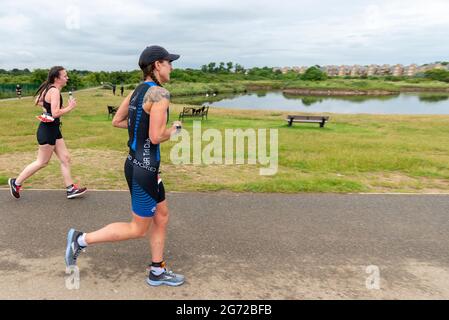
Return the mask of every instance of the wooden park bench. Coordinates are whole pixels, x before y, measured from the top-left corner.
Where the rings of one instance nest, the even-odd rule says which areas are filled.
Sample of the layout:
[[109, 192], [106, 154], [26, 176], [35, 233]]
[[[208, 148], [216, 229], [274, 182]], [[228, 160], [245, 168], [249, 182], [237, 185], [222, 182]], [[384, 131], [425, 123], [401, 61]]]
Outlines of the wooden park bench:
[[288, 122], [288, 126], [292, 126], [293, 122], [312, 123], [319, 123], [320, 127], [324, 127], [325, 123], [329, 120], [329, 116], [310, 116], [292, 115], [288, 115], [286, 121]]
[[112, 115], [112, 117], [114, 116], [118, 109], [118, 107], [114, 106], [107, 105], [109, 106], [107, 106], [108, 112], [108, 120], [111, 115]]
[[207, 121], [209, 106], [204, 106], [202, 107], [197, 107], [199, 108], [191, 107], [184, 107], [182, 112], [180, 112], [178, 121], [179, 120], [183, 120], [185, 116], [186, 117], [193, 117], [193, 118], [197, 117], [201, 117], [202, 121], [203, 120], [205, 116]]

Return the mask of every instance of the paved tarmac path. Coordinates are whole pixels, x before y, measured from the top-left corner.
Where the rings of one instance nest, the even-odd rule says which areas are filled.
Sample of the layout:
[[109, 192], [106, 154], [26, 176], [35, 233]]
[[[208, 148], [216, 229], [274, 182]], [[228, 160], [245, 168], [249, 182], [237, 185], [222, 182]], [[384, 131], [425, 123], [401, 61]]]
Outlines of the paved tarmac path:
[[0, 195], [0, 299], [449, 299], [449, 195], [443, 195], [280, 194], [196, 193], [167, 193], [171, 213], [166, 252], [166, 258], [170, 268], [186, 276], [187, 282], [182, 287], [149, 287], [145, 282], [146, 266], [150, 261], [147, 239], [143, 239], [89, 247], [79, 258], [80, 278], [80, 290], [67, 290], [64, 257], [66, 233], [70, 227], [91, 231], [112, 222], [129, 220], [130, 200], [128, 191], [90, 192], [82, 199], [66, 200], [64, 190], [35, 191], [25, 190], [20, 200], [12, 199], [8, 190], [2, 189]]

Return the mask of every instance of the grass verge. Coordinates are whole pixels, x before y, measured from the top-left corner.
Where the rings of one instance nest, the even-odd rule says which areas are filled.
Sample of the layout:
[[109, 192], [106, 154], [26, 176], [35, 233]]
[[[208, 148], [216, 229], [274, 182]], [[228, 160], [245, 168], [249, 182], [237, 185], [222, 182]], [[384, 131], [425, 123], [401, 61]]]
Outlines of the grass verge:
[[[209, 120], [202, 121], [202, 130], [215, 129], [224, 137], [225, 129], [277, 129], [279, 134], [279, 165], [277, 174], [273, 176], [259, 176], [260, 165], [195, 165], [191, 164], [175, 165], [170, 162], [170, 152], [176, 143], [171, 141], [161, 145], [162, 174], [167, 191], [203, 191], [226, 190], [241, 192], [442, 192], [449, 192], [449, 125], [449, 116], [379, 115], [350, 115], [330, 114], [331, 119], [324, 129], [315, 124], [296, 124], [289, 128], [284, 120], [288, 112], [276, 111], [232, 110], [214, 108], [209, 111]], [[74, 179], [90, 188], [101, 189], [127, 189], [123, 173], [123, 163], [127, 153], [127, 131], [113, 128], [106, 109], [107, 104], [119, 105], [122, 98], [115, 96], [104, 90], [91, 90], [77, 93], [78, 107], [63, 118], [63, 135], [72, 156]], [[8, 177], [14, 177], [36, 157], [37, 145], [35, 134], [38, 123], [34, 116], [41, 111], [28, 100], [24, 99], [20, 101], [0, 101], [0, 119], [4, 125], [0, 127], [0, 185], [6, 186]], [[25, 187], [42, 188], [59, 188], [63, 186], [58, 161], [54, 158], [48, 167], [44, 168], [26, 182]], [[193, 142], [193, 120], [186, 120], [184, 126]], [[171, 105], [171, 119], [177, 119], [177, 115], [184, 105]], [[210, 142], [202, 141], [203, 150]]]

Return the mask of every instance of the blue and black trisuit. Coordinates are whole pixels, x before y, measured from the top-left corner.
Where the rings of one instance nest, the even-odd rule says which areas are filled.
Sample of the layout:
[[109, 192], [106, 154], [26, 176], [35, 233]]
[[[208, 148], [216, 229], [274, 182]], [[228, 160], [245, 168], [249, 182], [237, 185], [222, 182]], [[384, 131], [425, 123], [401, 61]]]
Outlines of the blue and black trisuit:
[[143, 100], [146, 93], [150, 88], [158, 85], [153, 82], [144, 82], [136, 88], [130, 99], [128, 114], [128, 128], [129, 138], [128, 145], [130, 149], [129, 154], [124, 166], [125, 174], [131, 195], [133, 212], [139, 216], [144, 217], [152, 217], [155, 213], [157, 204], [165, 200], [165, 192], [163, 184], [159, 178], [160, 154], [160, 149], [159, 144], [152, 144], [149, 137], [149, 122], [150, 116], [143, 109]]
[[[39, 125], [37, 132], [37, 138], [39, 145], [44, 145], [48, 144], [51, 145], [55, 145], [57, 139], [61, 139], [63, 138], [61, 133], [60, 128], [61, 123], [59, 118], [55, 118], [54, 122], [45, 122], [47, 123], [41, 122]], [[57, 88], [54, 86], [49, 86], [43, 93], [43, 106], [48, 114], [52, 116], [51, 108], [51, 104], [45, 101], [45, 97], [48, 92], [51, 88]], [[63, 99], [60, 93], [60, 109], [63, 105]]]

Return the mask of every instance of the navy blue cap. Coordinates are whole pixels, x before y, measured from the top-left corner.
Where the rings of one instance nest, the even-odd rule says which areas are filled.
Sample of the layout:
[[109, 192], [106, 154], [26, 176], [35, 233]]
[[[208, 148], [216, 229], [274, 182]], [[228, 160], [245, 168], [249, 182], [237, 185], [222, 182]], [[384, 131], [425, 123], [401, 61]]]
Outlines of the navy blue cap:
[[160, 46], [154, 45], [152, 46], [146, 47], [141, 54], [139, 60], [139, 65], [141, 69], [143, 69], [150, 65], [154, 62], [160, 60], [164, 60], [173, 61], [179, 59], [180, 55], [174, 54], [170, 54], [167, 50]]

